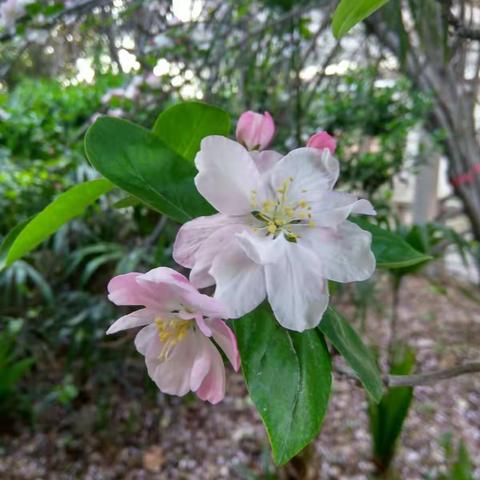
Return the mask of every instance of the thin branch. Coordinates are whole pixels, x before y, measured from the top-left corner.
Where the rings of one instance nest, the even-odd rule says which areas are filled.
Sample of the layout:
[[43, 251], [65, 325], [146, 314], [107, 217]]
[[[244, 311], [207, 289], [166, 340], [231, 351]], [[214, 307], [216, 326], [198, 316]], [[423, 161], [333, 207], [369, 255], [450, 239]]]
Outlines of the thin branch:
[[476, 373], [480, 373], [480, 362], [474, 362], [470, 363], [466, 363], [462, 365], [443, 370], [436, 371], [404, 376], [400, 375], [388, 375], [387, 385], [390, 387], [398, 387], [428, 385], [435, 383], [439, 381], [453, 378], [467, 374]]
[[[383, 380], [385, 386], [391, 388], [406, 387], [410, 386], [413, 387], [426, 385], [430, 385], [439, 381], [450, 379], [467, 374], [480, 373], [480, 362], [470, 362], [447, 369], [421, 373], [412, 375], [386, 375]], [[357, 374], [349, 368], [335, 362], [334, 369], [339, 373], [345, 375], [358, 381], [359, 379]]]
[[[111, 2], [111, 0], [82, 0], [77, 3], [72, 5], [71, 7], [65, 8], [55, 15], [49, 18], [47, 22], [40, 24], [30, 25], [35, 29], [47, 29], [52, 27], [65, 16], [73, 14], [83, 15], [97, 6], [101, 6]], [[5, 42], [11, 40], [16, 34], [15, 30], [12, 32], [7, 32], [0, 35], [0, 42]], [[25, 15], [18, 20], [18, 23], [24, 23], [29, 17]]]

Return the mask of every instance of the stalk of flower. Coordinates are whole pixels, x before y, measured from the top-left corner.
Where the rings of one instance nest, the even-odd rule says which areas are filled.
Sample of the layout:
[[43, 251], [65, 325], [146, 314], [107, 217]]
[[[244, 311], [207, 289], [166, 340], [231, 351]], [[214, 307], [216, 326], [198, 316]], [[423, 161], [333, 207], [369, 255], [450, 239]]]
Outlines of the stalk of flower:
[[[351, 214], [375, 215], [375, 211], [368, 201], [347, 193], [332, 191], [339, 175], [339, 164], [331, 152], [331, 145], [320, 148], [308, 147], [294, 150], [283, 157], [275, 152], [250, 152], [237, 142], [221, 136], [213, 136], [203, 139], [195, 161], [198, 171], [195, 181], [198, 190], [219, 213], [209, 217], [201, 217], [187, 223], [180, 229], [174, 247], [174, 257], [177, 263], [192, 269], [190, 280], [199, 288], [216, 284], [215, 297], [225, 304], [231, 317], [238, 318], [252, 310], [267, 298], [280, 325], [299, 332], [317, 326], [329, 304], [328, 280], [346, 283], [368, 279], [375, 270], [375, 259], [371, 250], [371, 235], [346, 219]], [[261, 159], [268, 154], [268, 168]]]
[[109, 299], [117, 305], [137, 306], [142, 304], [144, 307], [120, 318], [108, 328], [107, 335], [131, 328], [142, 327], [135, 339], [135, 347], [144, 356], [149, 375], [161, 391], [168, 394], [183, 396], [190, 391], [195, 392], [199, 398], [214, 404], [222, 400], [225, 393], [225, 370], [222, 358], [211, 338], [222, 349], [236, 371], [241, 367], [235, 335], [221, 319], [225, 317], [225, 312], [220, 302], [206, 295], [199, 293], [183, 275], [169, 268], [160, 267], [143, 274], [134, 272], [114, 277], [108, 285]]

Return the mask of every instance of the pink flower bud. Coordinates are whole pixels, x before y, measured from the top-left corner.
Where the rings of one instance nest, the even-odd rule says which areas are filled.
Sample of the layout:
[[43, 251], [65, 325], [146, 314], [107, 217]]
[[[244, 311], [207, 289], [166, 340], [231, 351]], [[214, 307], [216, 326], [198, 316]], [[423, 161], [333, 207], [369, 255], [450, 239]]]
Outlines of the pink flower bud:
[[336, 140], [330, 135], [324, 131], [319, 131], [310, 137], [308, 141], [306, 146], [312, 148], [321, 149], [319, 150], [327, 149], [331, 152], [332, 156], [335, 152], [336, 148]]
[[273, 137], [275, 130], [274, 122], [270, 114], [266, 111], [263, 115], [252, 111], [247, 111], [242, 114], [239, 119], [237, 124], [236, 133], [237, 140], [245, 146], [249, 150], [264, 150], [270, 143]]

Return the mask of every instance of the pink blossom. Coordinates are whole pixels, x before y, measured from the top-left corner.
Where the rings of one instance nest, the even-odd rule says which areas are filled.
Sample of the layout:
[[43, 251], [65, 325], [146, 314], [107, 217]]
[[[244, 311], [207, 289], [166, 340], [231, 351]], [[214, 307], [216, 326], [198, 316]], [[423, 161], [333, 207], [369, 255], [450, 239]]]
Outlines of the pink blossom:
[[120, 318], [111, 325], [107, 332], [109, 334], [135, 327], [143, 327], [135, 337], [135, 347], [145, 358], [148, 374], [163, 393], [182, 396], [192, 390], [200, 398], [215, 404], [223, 399], [225, 392], [225, 369], [221, 355], [210, 339], [212, 337], [223, 351], [237, 372], [239, 368], [240, 362], [236, 339], [232, 331], [220, 318], [225, 316], [224, 309], [218, 301], [206, 295], [200, 294], [184, 276], [170, 268], [160, 267], [143, 274], [134, 272], [114, 277], [108, 284], [109, 299], [117, 305], [137, 306], [141, 305], [145, 307]]
[[249, 150], [264, 150], [270, 143], [273, 137], [275, 130], [274, 122], [270, 114], [266, 111], [263, 115], [252, 111], [247, 111], [242, 114], [239, 119], [237, 124], [236, 133], [237, 140], [245, 146]]
[[198, 173], [194, 180], [198, 190], [219, 213], [211, 216], [197, 218], [182, 226], [175, 241], [173, 256], [177, 263], [191, 269], [190, 280], [198, 288], [216, 285], [214, 297], [227, 306], [229, 317], [238, 318], [251, 311], [267, 298], [278, 321], [283, 327], [297, 331], [313, 328], [320, 322], [329, 302], [328, 280], [345, 283], [364, 280], [370, 277], [375, 269], [375, 258], [371, 250], [371, 234], [346, 219], [351, 214], [375, 215], [375, 211], [368, 201], [347, 193], [332, 191], [339, 175], [339, 164], [328, 149], [304, 148], [294, 150], [284, 156], [272, 151], [250, 152], [237, 142], [221, 136], [210, 136], [203, 139], [195, 161]]
[[306, 146], [312, 148], [316, 148], [320, 150], [328, 149], [332, 155], [335, 153], [336, 147], [336, 140], [330, 135], [324, 131], [319, 131], [310, 137], [308, 141]]

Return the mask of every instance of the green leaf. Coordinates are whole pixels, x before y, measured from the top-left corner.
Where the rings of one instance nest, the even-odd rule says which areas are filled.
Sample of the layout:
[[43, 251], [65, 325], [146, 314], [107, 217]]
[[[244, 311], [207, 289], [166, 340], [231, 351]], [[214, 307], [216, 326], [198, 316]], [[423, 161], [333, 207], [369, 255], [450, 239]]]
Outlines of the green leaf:
[[243, 318], [232, 322], [236, 334], [242, 362], [242, 367], [248, 390], [265, 426], [272, 448], [274, 461], [280, 465], [285, 463], [304, 448], [318, 435], [328, 404], [331, 387], [331, 369], [330, 356], [323, 337], [316, 328], [302, 333], [292, 332], [281, 327], [267, 307], [262, 306]]
[[334, 13], [332, 21], [332, 28], [334, 36], [338, 39], [345, 35], [350, 29], [358, 23], [372, 14], [378, 9], [388, 2], [388, 0], [341, 0]]
[[165, 144], [168, 147], [187, 160], [193, 161], [200, 148], [200, 143], [203, 138], [210, 135], [218, 135], [227, 136], [230, 131], [230, 117], [228, 113], [217, 107], [198, 102], [184, 102], [173, 106], [161, 113], [157, 119], [154, 126], [153, 131]]
[[214, 213], [213, 209], [196, 190], [193, 179], [196, 173], [195, 167], [170, 149], [153, 133], [133, 123], [118, 118], [100, 117], [88, 130], [85, 141], [86, 154], [92, 165], [103, 175], [124, 190], [156, 210], [181, 223], [185, 222], [195, 217]]
[[[370, 402], [368, 409], [370, 428], [373, 439], [373, 448], [375, 464], [381, 467], [385, 472], [394, 456], [396, 445], [413, 399], [413, 387], [402, 387], [400, 388], [390, 388], [383, 397], [380, 403], [376, 405]], [[393, 360], [390, 373], [396, 375], [409, 375], [415, 364], [415, 355], [414, 351], [407, 347], [397, 347]]]
[[29, 220], [15, 227], [5, 238], [0, 246], [0, 271], [34, 249], [62, 226], [73, 218], [81, 215], [88, 206], [95, 202], [98, 198], [111, 190], [113, 186], [107, 179], [97, 179], [77, 185], [60, 195], [42, 211]]
[[429, 261], [432, 257], [417, 251], [410, 245], [399, 235], [391, 231], [383, 229], [370, 223], [366, 220], [358, 217], [350, 219], [363, 229], [369, 231], [372, 235], [372, 249], [376, 259], [378, 268], [395, 269], [407, 267]]
[[469, 453], [462, 439], [459, 444], [457, 460], [455, 462], [452, 467], [451, 474], [451, 480], [474, 480], [474, 466]]
[[330, 341], [345, 359], [350, 366], [357, 375], [359, 379], [373, 400], [378, 403], [381, 399], [384, 392], [383, 384], [380, 371], [370, 349], [366, 346], [347, 320], [332, 308], [330, 306], [319, 325], [320, 330]]
[[119, 209], [120, 209], [137, 206], [137, 205], [141, 204], [140, 200], [130, 195], [128, 196], [123, 198], [117, 201], [113, 206], [114, 208]]

